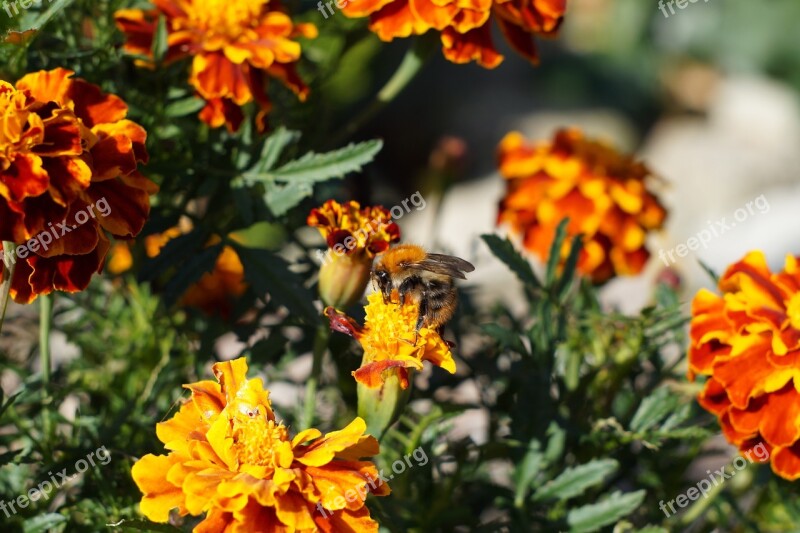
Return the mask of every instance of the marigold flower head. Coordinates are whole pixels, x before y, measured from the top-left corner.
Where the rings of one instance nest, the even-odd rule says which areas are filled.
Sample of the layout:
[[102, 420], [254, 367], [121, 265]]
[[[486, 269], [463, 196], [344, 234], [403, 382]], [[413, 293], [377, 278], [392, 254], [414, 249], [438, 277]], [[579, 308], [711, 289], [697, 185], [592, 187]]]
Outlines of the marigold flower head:
[[689, 378], [693, 380], [698, 375], [709, 376], [698, 399], [703, 407], [717, 416], [727, 439], [745, 452], [761, 445], [768, 449], [772, 468], [776, 474], [789, 480], [800, 479], [800, 266], [797, 257], [787, 256], [783, 271], [776, 273], [771, 272], [761, 251], [754, 251], [729, 267], [719, 281], [720, 296], [704, 289], [698, 292], [693, 301], [689, 353]]
[[360, 327], [352, 319], [330, 307], [324, 311], [330, 320], [332, 329], [352, 336], [358, 340], [364, 351], [362, 366], [352, 373], [356, 381], [370, 388], [376, 388], [381, 385], [387, 372], [396, 372], [399, 376], [402, 389], [408, 388], [408, 369], [419, 370], [423, 369], [423, 361], [428, 361], [453, 374], [457, 368], [448, 345], [436, 331], [423, 327], [417, 332], [415, 328], [418, 316], [418, 305], [407, 301], [403, 306], [393, 301], [385, 302], [380, 292], [368, 295], [368, 304], [365, 308], [366, 315], [364, 327]]
[[[122, 100], [79, 78], [72, 78], [73, 72], [59, 68], [26, 75], [14, 85], [0, 80], [0, 239], [27, 246], [27, 251], [4, 259], [7, 265], [16, 263], [10, 293], [16, 302], [27, 303], [54, 290], [76, 292], [85, 289], [93, 274], [102, 270], [109, 244], [105, 231], [119, 238], [131, 238], [140, 232], [149, 214], [149, 197], [158, 188], [138, 172], [137, 167], [149, 159], [145, 147], [146, 131], [126, 118], [128, 107]], [[102, 205], [109, 209], [97, 214], [93, 208]]]
[[396, 223], [392, 221], [390, 211], [381, 206], [374, 206], [361, 208], [359, 202], [353, 201], [341, 204], [333, 200], [328, 200], [321, 207], [313, 209], [307, 218], [307, 224], [312, 227], [317, 227], [325, 239], [329, 248], [336, 254], [352, 254], [365, 253], [371, 258], [389, 248], [390, 244], [400, 240], [400, 230]]
[[265, 128], [265, 119], [272, 106], [266, 92], [268, 78], [276, 78], [293, 91], [304, 101], [309, 91], [297, 73], [296, 67], [301, 55], [301, 46], [295, 39], [299, 37], [314, 38], [317, 34], [316, 27], [311, 24], [294, 24], [277, 0], [152, 0], [155, 10], [121, 9], [115, 15], [118, 27], [126, 34], [127, 40], [124, 49], [129, 53], [150, 57], [159, 17], [166, 18], [167, 34], [167, 49], [164, 60], [170, 62], [191, 56], [192, 63], [189, 82], [206, 102], [206, 106], [200, 113], [200, 119], [215, 128], [225, 124], [232, 131], [237, 130], [243, 118], [241, 106], [254, 101], [258, 104], [257, 125], [262, 132]]
[[382, 40], [387, 41], [412, 35], [422, 35], [431, 30], [440, 32], [443, 54], [452, 63], [466, 63], [474, 61], [487, 68], [496, 68], [505, 59], [494, 46], [491, 34], [492, 28], [491, 21], [496, 20], [506, 39], [514, 50], [533, 63], [538, 63], [538, 54], [534, 36], [555, 36], [566, 10], [566, 0], [351, 0], [341, 9], [348, 17], [369, 17], [371, 30]]
[[166, 522], [173, 508], [182, 516], [206, 514], [204, 520], [193, 529], [195, 533], [275, 531], [315, 532], [350, 531], [378, 531], [378, 525], [371, 517], [363, 499], [370, 493], [380, 496], [389, 494], [389, 487], [382, 482], [373, 463], [359, 459], [378, 454], [379, 444], [372, 436], [364, 435], [365, 423], [358, 417], [344, 429], [324, 435], [316, 429], [307, 429], [291, 437], [288, 428], [276, 420], [261, 379], [247, 379], [247, 365], [244, 358], [213, 365], [213, 370], [218, 382], [206, 381], [185, 385], [191, 392], [191, 397], [171, 420], [157, 424], [156, 434], [169, 452], [165, 455], [146, 455], [133, 465], [132, 476], [142, 493], [141, 512], [155, 522]]
[[[659, 200], [646, 186], [645, 180], [650, 174], [648, 168], [631, 157], [620, 154], [603, 144], [585, 139], [577, 129], [558, 131], [552, 142], [528, 143], [520, 133], [510, 133], [501, 142], [499, 149], [499, 170], [507, 181], [507, 192], [500, 205], [498, 223], [508, 223], [513, 231], [522, 234], [524, 246], [543, 260], [547, 258], [558, 226], [564, 218], [569, 218], [568, 231], [569, 236], [584, 234], [584, 246], [578, 261], [578, 271], [591, 277], [594, 282], [601, 283], [616, 275], [633, 275], [641, 272], [650, 255], [645, 243], [648, 231], [662, 228], [667, 213]], [[564, 254], [569, 250], [565, 243]]]

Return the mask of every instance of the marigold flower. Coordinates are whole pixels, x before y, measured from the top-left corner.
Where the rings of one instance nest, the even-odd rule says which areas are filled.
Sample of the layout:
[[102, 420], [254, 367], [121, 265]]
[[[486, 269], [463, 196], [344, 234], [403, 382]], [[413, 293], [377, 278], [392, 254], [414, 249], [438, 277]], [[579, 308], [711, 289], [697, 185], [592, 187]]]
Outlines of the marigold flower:
[[307, 429], [290, 438], [289, 429], [276, 420], [261, 379], [247, 379], [247, 365], [244, 358], [215, 364], [213, 370], [218, 382], [206, 381], [185, 385], [191, 392], [191, 397], [171, 420], [156, 425], [157, 436], [169, 451], [167, 455], [146, 455], [133, 465], [132, 476], [142, 493], [141, 512], [154, 522], [166, 522], [173, 508], [182, 516], [206, 514], [204, 520], [193, 529], [195, 533], [282, 531], [312, 532], [317, 531], [378, 531], [378, 524], [371, 517], [364, 501], [368, 492], [380, 496], [390, 494], [389, 486], [382, 482], [373, 463], [359, 459], [378, 454], [379, 446], [375, 438], [364, 434], [365, 422], [358, 417], [344, 429], [324, 435], [316, 429]]
[[[170, 62], [191, 56], [192, 63], [189, 82], [206, 102], [206, 106], [200, 113], [200, 118], [214, 128], [225, 124], [232, 131], [237, 130], [243, 118], [241, 106], [254, 101], [258, 104], [257, 125], [262, 132], [265, 128], [265, 119], [272, 106], [266, 92], [268, 78], [276, 78], [298, 95], [302, 102], [307, 98], [308, 89], [295, 70], [301, 55], [301, 46], [295, 39], [299, 37], [314, 38], [318, 32], [313, 24], [294, 24], [277, 0], [152, 0], [155, 10], [125, 9], [115, 13], [116, 25], [126, 34], [127, 40], [124, 49], [130, 53], [152, 58], [152, 45], [157, 28], [159, 17], [165, 17], [167, 29], [167, 49], [164, 60]], [[138, 62], [151, 67], [153, 62]]]
[[390, 244], [400, 239], [400, 228], [391, 219], [390, 212], [381, 206], [367, 207], [361, 208], [359, 203], [354, 201], [342, 204], [330, 199], [323, 206], [313, 209], [307, 219], [307, 225], [318, 228], [327, 243], [329, 248], [328, 254], [323, 257], [319, 280], [319, 292], [324, 304], [339, 308], [344, 308], [358, 301], [363, 295], [368, 283], [373, 259], [375, 255], [388, 249]]
[[418, 305], [408, 301], [402, 306], [394, 301], [384, 302], [381, 294], [374, 293], [368, 296], [368, 304], [365, 308], [366, 315], [364, 328], [360, 327], [352, 319], [330, 307], [325, 309], [325, 314], [329, 317], [332, 329], [352, 336], [358, 340], [364, 351], [362, 366], [352, 373], [356, 380], [369, 388], [379, 388], [386, 377], [386, 373], [396, 373], [399, 377], [402, 388], [407, 389], [409, 382], [408, 369], [419, 370], [423, 369], [423, 361], [429, 361], [452, 374], [457, 369], [448, 345], [436, 331], [422, 327], [418, 333], [415, 329], [418, 316]]
[[351, 0], [341, 9], [347, 16], [356, 18], [369, 16], [371, 30], [383, 41], [423, 34], [431, 30], [439, 31], [443, 53], [448, 60], [454, 63], [465, 63], [475, 61], [485, 68], [495, 68], [505, 59], [494, 46], [491, 34], [491, 20], [496, 20], [506, 39], [513, 49], [534, 64], [538, 62], [538, 54], [534, 36], [555, 36], [566, 10], [566, 0], [474, 0], [470, 1], [442, 0]]
[[[109, 245], [106, 231], [118, 238], [131, 238], [140, 232], [149, 214], [149, 197], [158, 188], [139, 173], [136, 167], [149, 159], [145, 148], [146, 132], [142, 127], [126, 118], [128, 107], [122, 100], [79, 78], [72, 78], [73, 72], [59, 68], [25, 75], [15, 86], [0, 80], [0, 239], [27, 246], [27, 251], [4, 259], [7, 265], [16, 263], [10, 294], [18, 303], [29, 303], [39, 295], [57, 290], [75, 292], [85, 289], [93, 274], [102, 270]], [[108, 207], [98, 214], [94, 208]]]
[[698, 399], [703, 407], [717, 416], [727, 439], [745, 452], [763, 443], [768, 450], [773, 471], [787, 480], [800, 479], [800, 266], [797, 257], [787, 256], [783, 271], [771, 273], [762, 252], [756, 250], [729, 267], [719, 281], [720, 296], [704, 289], [698, 292], [693, 301], [689, 356], [689, 378], [694, 380], [697, 374], [709, 376]]
[[[584, 234], [584, 247], [578, 260], [578, 271], [591, 277], [595, 283], [601, 283], [616, 275], [632, 275], [640, 273], [650, 255], [645, 243], [648, 231], [662, 228], [667, 213], [656, 196], [648, 190], [644, 180], [650, 175], [649, 169], [629, 156], [622, 155], [605, 145], [584, 138], [579, 131], [572, 129], [557, 132], [552, 142], [528, 143], [520, 133], [510, 133], [501, 142], [499, 149], [499, 170], [507, 180], [507, 192], [500, 205], [498, 223], [508, 223], [512, 230], [522, 234], [524, 246], [543, 260], [547, 258], [559, 223], [569, 217], [568, 232], [570, 236]], [[567, 253], [568, 247], [566, 243], [563, 252]]]

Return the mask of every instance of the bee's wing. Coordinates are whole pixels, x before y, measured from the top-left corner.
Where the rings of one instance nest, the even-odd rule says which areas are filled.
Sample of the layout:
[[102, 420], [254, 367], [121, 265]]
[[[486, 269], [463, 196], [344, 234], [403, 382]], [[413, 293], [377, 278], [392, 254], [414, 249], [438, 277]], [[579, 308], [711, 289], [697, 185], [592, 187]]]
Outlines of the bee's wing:
[[470, 263], [457, 257], [441, 254], [428, 254], [424, 260], [409, 265], [410, 268], [415, 268], [424, 270], [439, 274], [446, 275], [454, 278], [467, 279], [463, 272], [472, 272], [476, 268]]

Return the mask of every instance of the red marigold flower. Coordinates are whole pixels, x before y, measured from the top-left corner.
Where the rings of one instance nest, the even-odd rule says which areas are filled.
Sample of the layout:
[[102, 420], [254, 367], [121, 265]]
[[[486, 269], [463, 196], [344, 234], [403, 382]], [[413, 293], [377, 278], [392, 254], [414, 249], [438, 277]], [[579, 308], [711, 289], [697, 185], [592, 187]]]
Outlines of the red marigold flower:
[[138, 173], [137, 166], [149, 159], [145, 148], [146, 132], [142, 127], [126, 118], [127, 106], [119, 97], [102, 92], [98, 87], [78, 78], [72, 78], [73, 72], [62, 68], [25, 75], [15, 86], [0, 80], [0, 239], [18, 244], [14, 255], [4, 254], [5, 265], [16, 263], [10, 294], [18, 303], [30, 303], [39, 294], [47, 294], [55, 290], [75, 292], [85, 289], [94, 273], [102, 270], [110, 243], [104, 230], [119, 238], [131, 238], [140, 232], [149, 214], [149, 196], [156, 191], [156, 185]]
[[754, 251], [729, 267], [719, 281], [720, 296], [704, 289], [698, 292], [693, 301], [689, 353], [689, 378], [694, 380], [697, 375], [709, 376], [698, 399], [703, 407], [717, 416], [727, 439], [745, 453], [759, 446], [769, 451], [769, 457], [759, 453], [758, 461], [770, 460], [773, 471], [786, 480], [800, 479], [800, 346], [800, 258], [787, 256], [783, 271], [772, 274], [761, 251]]
[[[499, 148], [500, 171], [507, 180], [507, 193], [500, 205], [498, 223], [508, 223], [513, 231], [523, 234], [524, 246], [543, 260], [547, 258], [558, 226], [564, 218], [569, 218], [568, 231], [569, 236], [584, 234], [584, 247], [578, 260], [578, 271], [591, 277], [595, 283], [601, 283], [616, 275], [634, 275], [640, 273], [650, 255], [645, 245], [647, 231], [662, 228], [667, 213], [657, 197], [648, 190], [644, 181], [651, 174], [648, 168], [629, 156], [621, 155], [606, 145], [586, 139], [578, 130], [562, 130], [557, 132], [552, 142], [528, 143], [520, 133], [510, 133], [502, 141]], [[569, 249], [565, 243], [564, 254]]]
[[[126, 35], [127, 39], [124, 49], [129, 53], [152, 58], [152, 45], [160, 16], [165, 17], [167, 29], [167, 49], [164, 60], [169, 63], [186, 57], [193, 57], [189, 82], [206, 102], [206, 106], [200, 113], [200, 119], [214, 127], [227, 126], [230, 131], [237, 130], [243, 118], [241, 106], [253, 101], [258, 104], [257, 126], [262, 132], [265, 128], [265, 119], [270, 110], [271, 104], [266, 92], [268, 77], [277, 78], [298, 95], [302, 102], [307, 97], [308, 89], [296, 72], [296, 66], [301, 54], [301, 45], [294, 39], [298, 37], [315, 38], [318, 32], [313, 24], [294, 24], [277, 0], [152, 0], [155, 10], [125, 9], [115, 13], [117, 25]], [[142, 65], [152, 66], [152, 62], [138, 62]]]
[[509, 44], [520, 54], [535, 64], [539, 61], [534, 36], [554, 36], [557, 32], [566, 9], [566, 0], [351, 0], [341, 9], [349, 18], [369, 17], [371, 30], [382, 40], [387, 41], [412, 35], [420, 35], [432, 30], [439, 31], [445, 57], [453, 63], [466, 63], [476, 60], [482, 67], [495, 68], [505, 59], [495, 48], [491, 35], [491, 19], [496, 20]]

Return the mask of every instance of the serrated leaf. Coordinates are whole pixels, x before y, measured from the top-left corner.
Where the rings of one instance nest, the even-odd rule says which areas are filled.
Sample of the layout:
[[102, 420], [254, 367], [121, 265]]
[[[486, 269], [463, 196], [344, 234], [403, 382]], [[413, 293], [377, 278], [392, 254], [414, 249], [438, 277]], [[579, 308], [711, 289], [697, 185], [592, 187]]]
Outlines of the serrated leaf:
[[627, 493], [615, 492], [597, 503], [584, 506], [570, 510], [567, 515], [567, 523], [569, 524], [571, 533], [585, 533], [599, 530], [605, 526], [613, 524], [635, 511], [644, 500], [646, 493], [643, 489], [635, 492]]
[[298, 315], [311, 322], [319, 315], [313, 304], [314, 297], [310, 291], [302, 285], [302, 280], [295, 274], [289, 270], [288, 265], [283, 259], [266, 250], [246, 247], [234, 242], [228, 243], [234, 247], [244, 267], [246, 277], [258, 294], [263, 295], [269, 294], [276, 302], [287, 307], [291, 313]]
[[561, 254], [562, 248], [567, 236], [567, 226], [569, 223], [569, 219], [565, 217], [559, 224], [556, 230], [555, 237], [551, 245], [547, 262], [545, 277], [545, 285], [551, 288], [557, 276], [558, 267], [561, 260]]
[[561, 501], [580, 495], [591, 487], [603, 483], [606, 478], [618, 470], [618, 462], [612, 459], [594, 460], [594, 461], [572, 468], [568, 468], [557, 477], [536, 490], [533, 496], [534, 501], [553, 499]]
[[196, 113], [205, 107], [206, 103], [202, 99], [195, 97], [191, 97], [175, 101], [167, 105], [164, 112], [167, 117], [180, 117]]
[[363, 166], [372, 161], [383, 145], [382, 140], [373, 140], [356, 144], [351, 144], [344, 148], [322, 154], [318, 154], [311, 152], [296, 160], [290, 162], [277, 169], [258, 174], [248, 173], [244, 175], [246, 179], [256, 181], [266, 181], [275, 180], [283, 182], [298, 182], [313, 183], [335, 178], [340, 178], [351, 172], [359, 171]]
[[265, 185], [265, 193], [264, 200], [270, 210], [274, 216], [278, 217], [283, 215], [296, 206], [304, 199], [313, 194], [313, 188], [310, 184], [303, 182], [291, 182], [285, 185], [280, 185], [273, 182], [267, 182]]
[[169, 240], [156, 257], [151, 260], [145, 261], [140, 272], [140, 278], [145, 281], [151, 281], [167, 270], [171, 266], [181, 263], [186, 257], [190, 257], [195, 254], [203, 247], [207, 237], [199, 231], [193, 231], [187, 234], [179, 236]]
[[633, 417], [630, 424], [630, 429], [634, 432], [638, 433], [646, 430], [652, 427], [674, 410], [678, 399], [670, 394], [666, 388], [662, 388], [643, 400]]
[[168, 37], [167, 20], [164, 15], [160, 15], [157, 22], [152, 44], [151, 50], [154, 60], [158, 63], [160, 63], [164, 57], [168, 49]]
[[300, 137], [301, 133], [296, 131], [288, 130], [283, 125], [274, 131], [267, 139], [264, 144], [261, 154], [257, 163], [251, 171], [258, 173], [271, 170], [277, 163], [281, 155], [289, 145], [297, 141]]
[[495, 256], [508, 266], [513, 273], [519, 278], [521, 282], [527, 286], [540, 288], [541, 285], [535, 275], [531, 266], [527, 260], [521, 256], [509, 239], [502, 239], [498, 236], [493, 234], [484, 234], [481, 237]]
[[57, 525], [68, 521], [66, 516], [56, 513], [47, 513], [27, 519], [23, 524], [23, 533], [42, 533]]

